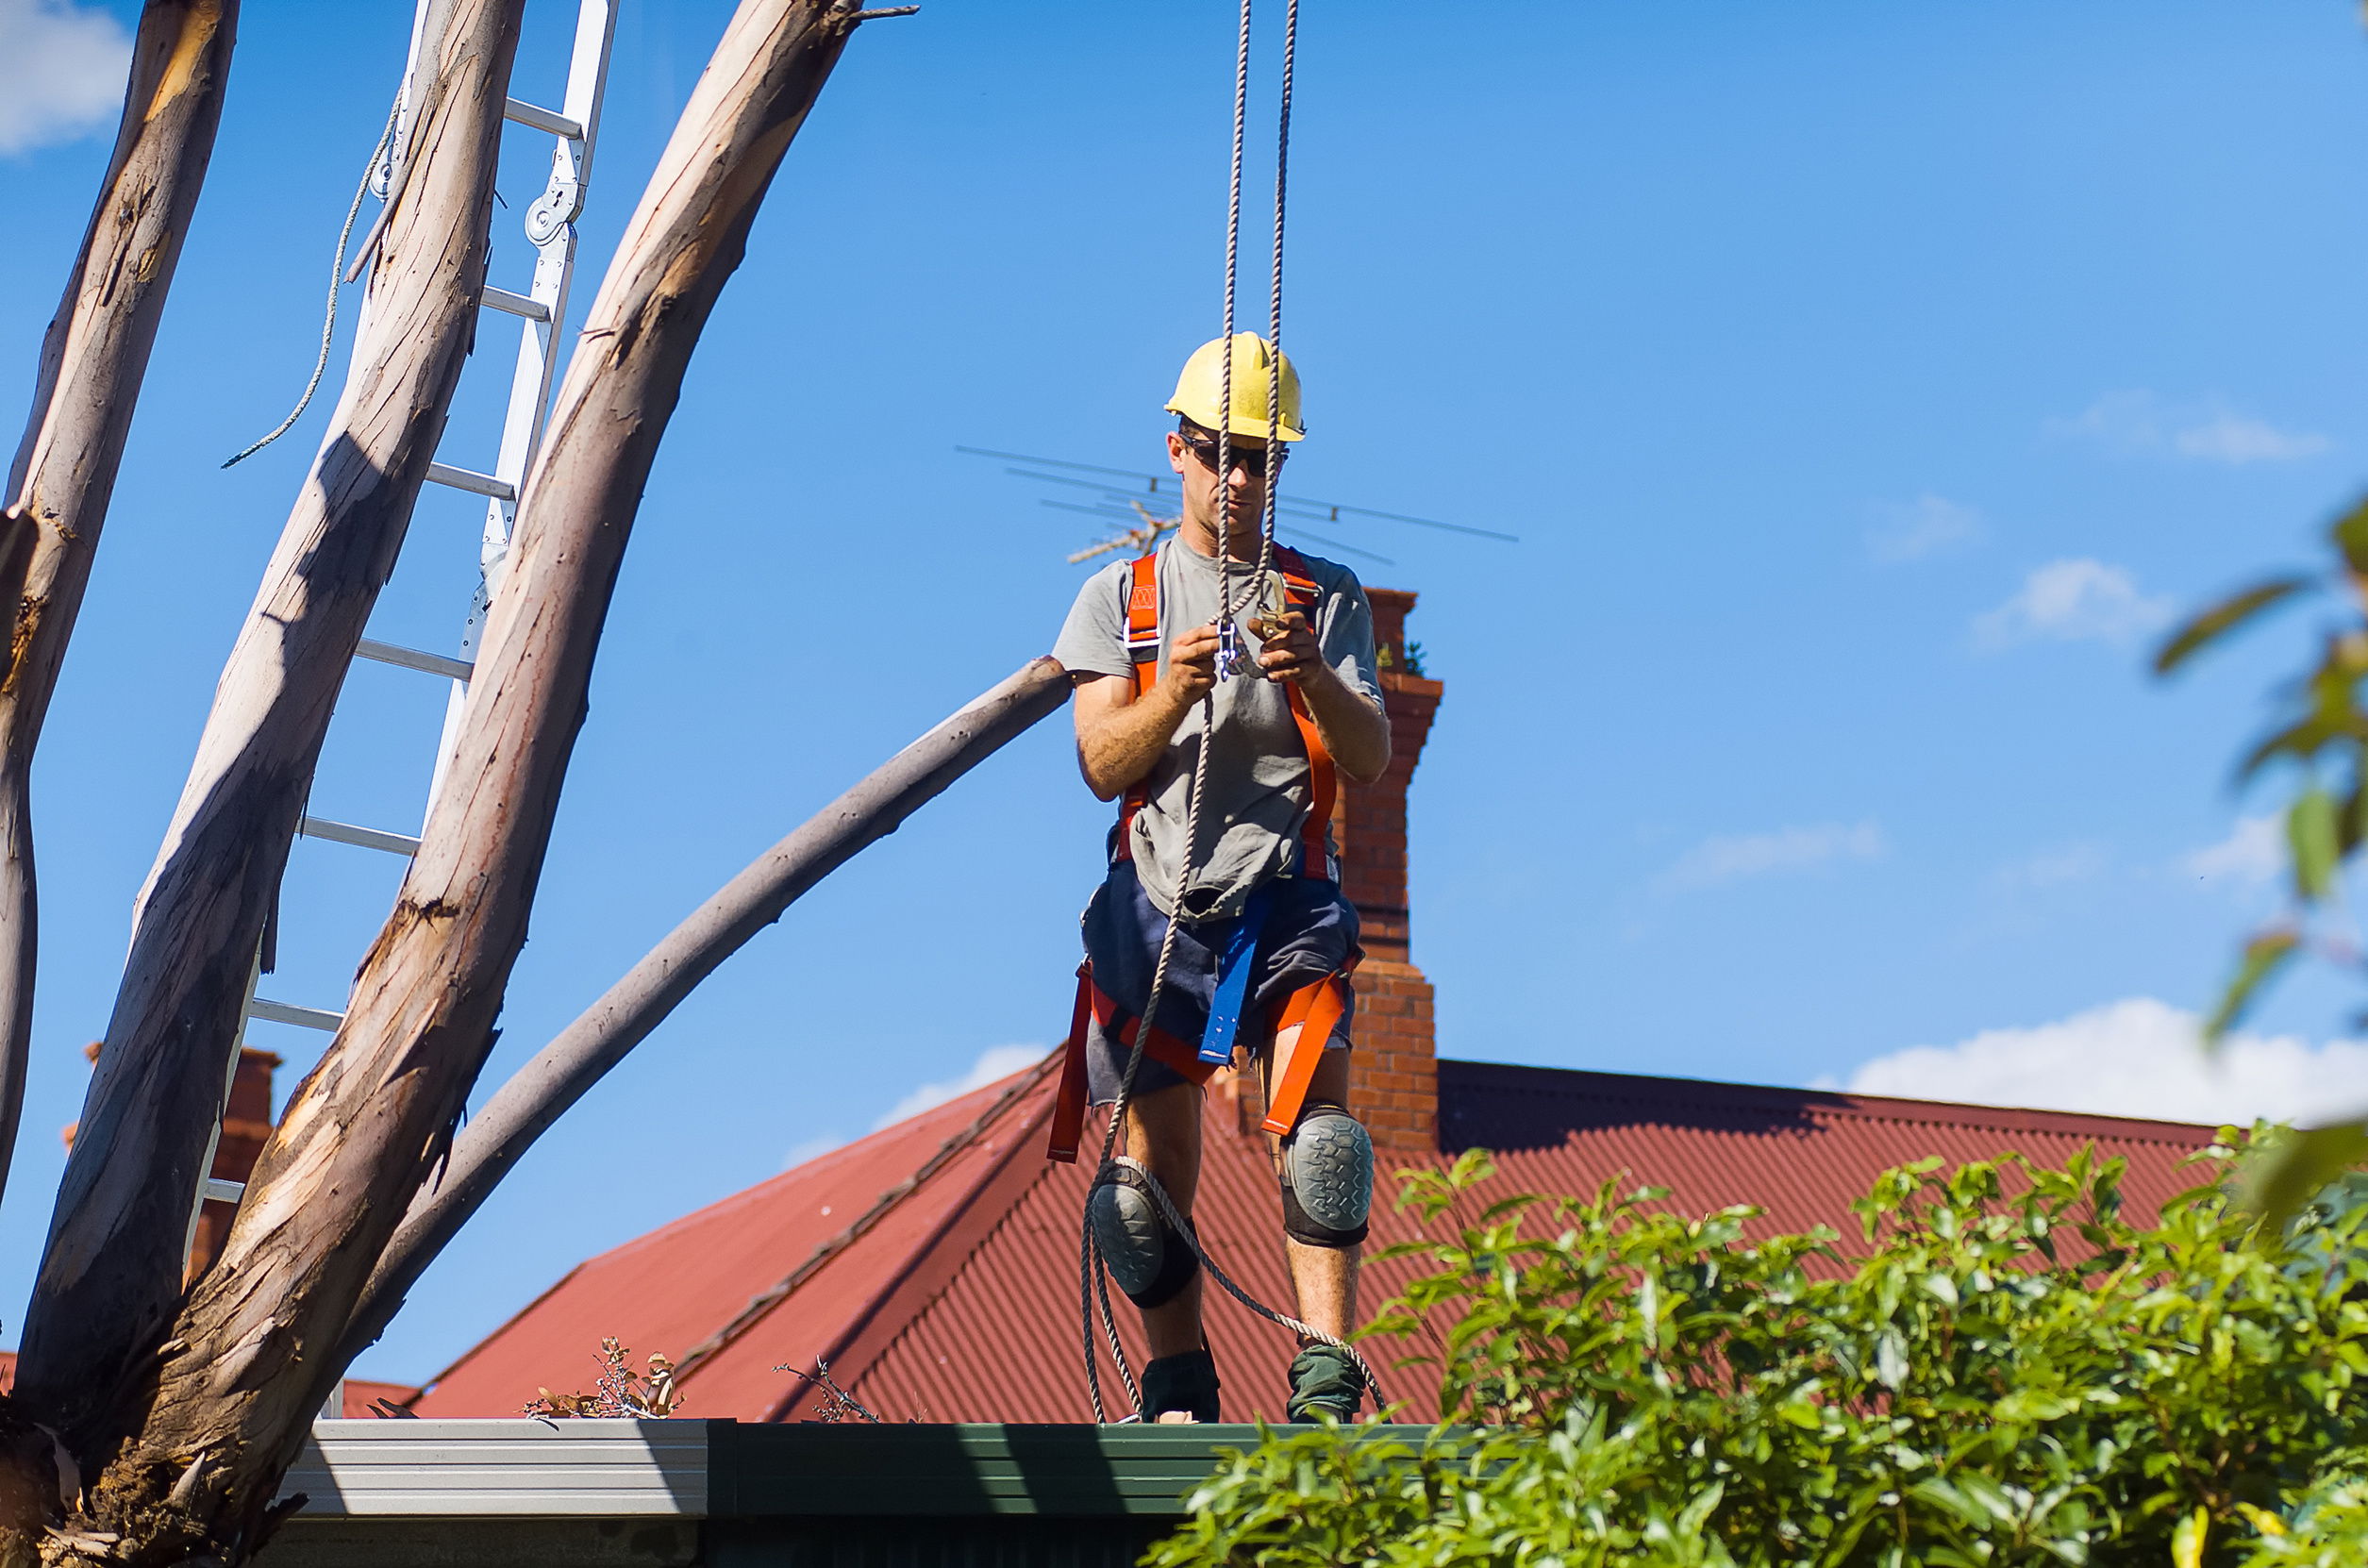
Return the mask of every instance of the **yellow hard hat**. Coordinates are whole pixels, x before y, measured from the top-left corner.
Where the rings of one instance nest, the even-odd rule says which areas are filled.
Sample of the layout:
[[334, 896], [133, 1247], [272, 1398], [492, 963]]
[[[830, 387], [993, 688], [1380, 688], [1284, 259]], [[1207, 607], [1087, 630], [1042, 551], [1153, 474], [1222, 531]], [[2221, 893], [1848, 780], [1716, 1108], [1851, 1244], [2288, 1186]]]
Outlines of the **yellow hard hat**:
[[[1236, 437], [1264, 441], [1270, 434], [1269, 394], [1276, 359], [1280, 360], [1280, 421], [1276, 433], [1283, 442], [1304, 439], [1299, 377], [1288, 356], [1281, 356], [1257, 333], [1242, 332], [1230, 338], [1232, 373], [1230, 433]], [[1166, 409], [1213, 431], [1226, 425], [1219, 412], [1224, 399], [1224, 355], [1228, 340], [1219, 339], [1205, 343], [1189, 358]]]

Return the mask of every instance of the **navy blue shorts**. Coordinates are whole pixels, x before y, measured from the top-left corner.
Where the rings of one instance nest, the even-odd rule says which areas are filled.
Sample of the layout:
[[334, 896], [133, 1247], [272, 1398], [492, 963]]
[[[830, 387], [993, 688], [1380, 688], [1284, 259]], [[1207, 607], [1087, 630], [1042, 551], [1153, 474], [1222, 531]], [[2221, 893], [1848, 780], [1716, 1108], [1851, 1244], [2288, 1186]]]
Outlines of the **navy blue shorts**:
[[[1118, 860], [1081, 918], [1084, 942], [1096, 986], [1118, 1005], [1120, 1014], [1109, 1030], [1090, 1022], [1087, 1036], [1089, 1099], [1095, 1106], [1114, 1102], [1132, 1050], [1117, 1040], [1117, 1030], [1142, 1012], [1169, 922], [1145, 894], [1132, 860]], [[1252, 976], [1242, 1038], [1255, 1041], [1251, 1020], [1264, 1020], [1291, 993], [1341, 970], [1359, 950], [1359, 919], [1335, 881], [1276, 876], [1261, 890], [1263, 920], [1251, 959]], [[1158, 1031], [1197, 1044], [1206, 1027], [1221, 955], [1234, 928], [1232, 920], [1179, 925], [1155, 1024]], [[1143, 1093], [1188, 1080], [1147, 1054], [1135, 1076], [1134, 1093]], [[1353, 1015], [1353, 995], [1329, 1044], [1344, 1047]]]

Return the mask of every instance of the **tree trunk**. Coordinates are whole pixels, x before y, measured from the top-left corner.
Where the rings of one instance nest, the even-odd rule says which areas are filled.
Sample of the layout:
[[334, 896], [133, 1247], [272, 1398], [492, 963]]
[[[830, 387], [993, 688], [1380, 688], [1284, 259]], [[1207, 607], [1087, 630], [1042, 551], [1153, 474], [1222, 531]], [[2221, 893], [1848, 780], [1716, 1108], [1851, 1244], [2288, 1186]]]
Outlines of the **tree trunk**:
[[376, 1339], [420, 1275], [538, 1138], [649, 1033], [708, 976], [809, 889], [1020, 734], [1059, 708], [1070, 691], [1066, 673], [1051, 658], [1039, 658], [907, 747], [744, 869], [650, 952], [503, 1086], [455, 1138], [444, 1171], [418, 1197], [379, 1260], [338, 1360], [344, 1363]]
[[743, 0], [667, 148], [592, 308], [523, 499], [517, 542], [496, 589], [461, 730], [394, 911], [362, 964], [344, 1022], [263, 1151], [219, 1260], [197, 1284], [158, 1355], [153, 1399], [102, 1478], [92, 1519], [125, 1538], [119, 1558], [151, 1562], [180, 1543], [209, 1540], [236, 1554], [251, 1549], [273, 1490], [341, 1367], [336, 1355], [369, 1272], [448, 1135], [491, 1043], [505, 985], [521, 945], [624, 545], [692, 352], [775, 170], [859, 18], [847, 0]]
[[0, 527], [0, 600], [10, 625], [0, 682], [0, 1187], [4, 1185], [20, 1116], [35, 983], [38, 915], [29, 797], [30, 765], [92, 566], [156, 333], [213, 148], [236, 32], [238, 0], [148, 0], [140, 22], [118, 142], [62, 301], [44, 340], [28, 425], [12, 466]]
[[472, 341], [486, 257], [495, 159], [522, 0], [445, 0], [424, 46], [403, 182], [385, 227], [355, 369], [226, 665], [182, 797], [135, 912], [131, 950], [64, 1178], [26, 1323], [18, 1391], [90, 1460], [122, 1436], [182, 1292], [182, 1248], [224, 1092], [249, 976], [333, 706], [377, 592], [391, 572]]

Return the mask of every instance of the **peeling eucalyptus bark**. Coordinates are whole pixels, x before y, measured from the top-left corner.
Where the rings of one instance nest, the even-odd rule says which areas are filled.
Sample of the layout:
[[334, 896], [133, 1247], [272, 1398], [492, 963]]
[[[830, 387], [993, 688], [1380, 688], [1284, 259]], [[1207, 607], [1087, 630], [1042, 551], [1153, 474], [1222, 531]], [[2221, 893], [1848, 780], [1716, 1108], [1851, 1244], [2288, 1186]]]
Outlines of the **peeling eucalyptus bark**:
[[29, 792], [30, 766], [93, 561], [158, 325], [210, 159], [236, 37], [239, 0], [148, 0], [140, 18], [119, 137], [60, 305], [44, 339], [27, 426], [11, 468], [0, 520], [0, 611], [8, 617], [4, 670], [0, 670], [0, 1186], [4, 1184], [20, 1118], [35, 983], [38, 909]]
[[338, 692], [377, 592], [390, 575], [473, 338], [486, 259], [497, 143], [523, 0], [442, 0], [423, 44], [415, 111], [400, 155], [407, 172], [387, 218], [353, 370], [223, 674], [184, 791], [135, 912], [130, 952], [61, 1187], [28, 1315], [17, 1383], [20, 1399], [58, 1427], [91, 1471], [139, 1421], [157, 1351], [182, 1296], [182, 1244], [222, 1103], [248, 978]]
[[847, 0], [743, 0], [668, 145], [592, 309], [522, 501], [516, 542], [494, 595], [457, 744], [393, 913], [362, 964], [342, 1026], [266, 1144], [218, 1262], [193, 1288], [158, 1351], [109, 1403], [122, 1438], [86, 1511], [91, 1527], [122, 1537], [110, 1555], [123, 1563], [171, 1563], [201, 1543], [236, 1561], [268, 1526], [268, 1500], [342, 1363], [338, 1353], [370, 1271], [449, 1134], [491, 1043], [504, 989], [521, 946], [617, 572], [653, 457], [713, 302], [742, 257], [747, 231], [775, 169], [860, 18]]

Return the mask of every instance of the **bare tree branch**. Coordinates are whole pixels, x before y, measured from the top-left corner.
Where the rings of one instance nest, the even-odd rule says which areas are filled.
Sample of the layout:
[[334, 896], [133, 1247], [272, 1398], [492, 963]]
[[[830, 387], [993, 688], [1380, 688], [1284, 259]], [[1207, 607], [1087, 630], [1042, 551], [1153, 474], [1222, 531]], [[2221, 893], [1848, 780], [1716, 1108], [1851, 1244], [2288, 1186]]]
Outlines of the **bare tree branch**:
[[389, 220], [351, 376], [222, 676], [187, 784], [135, 913], [131, 949], [60, 1192], [26, 1324], [18, 1387], [91, 1456], [120, 1433], [119, 1385], [126, 1373], [144, 1373], [182, 1294], [181, 1252], [226, 1081], [249, 976], [336, 698], [378, 592], [392, 571], [473, 338], [486, 259], [497, 146], [523, 0], [448, 0], [424, 42], [416, 107], [401, 155], [409, 171]]
[[339, 1359], [345, 1362], [375, 1340], [401, 1306], [404, 1294], [536, 1140], [643, 1039], [710, 973], [824, 877], [881, 838], [985, 759], [1061, 706], [1069, 690], [1066, 673], [1051, 658], [1039, 658], [913, 742], [745, 868], [673, 931], [502, 1087], [456, 1138], [442, 1179], [421, 1193], [378, 1262]]
[[29, 799], [30, 766], [92, 564], [156, 333], [212, 152], [236, 33], [238, 0], [148, 0], [139, 25], [121, 129], [80, 252], [43, 344], [30, 416], [9, 475], [5, 513], [0, 511], [0, 605], [10, 621], [0, 689], [0, 1187], [4, 1185], [21, 1111], [36, 973], [38, 905]]
[[[491, 1043], [507, 980], [524, 940], [564, 774], [584, 712], [594, 653], [641, 494], [692, 352], [777, 165], [857, 25], [847, 0], [743, 0], [659, 162], [590, 314], [523, 499], [516, 542], [495, 591], [460, 731], [393, 913], [362, 963], [343, 1024], [265, 1146], [220, 1259], [192, 1290], [159, 1354], [154, 1392], [130, 1441], [103, 1474], [96, 1514], [109, 1530], [244, 1542], [260, 1526], [273, 1490], [341, 1365], [335, 1355], [369, 1273], [449, 1133]], [[163, 1498], [160, 1488], [196, 1455], [210, 1468], [183, 1506]]]

